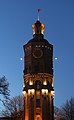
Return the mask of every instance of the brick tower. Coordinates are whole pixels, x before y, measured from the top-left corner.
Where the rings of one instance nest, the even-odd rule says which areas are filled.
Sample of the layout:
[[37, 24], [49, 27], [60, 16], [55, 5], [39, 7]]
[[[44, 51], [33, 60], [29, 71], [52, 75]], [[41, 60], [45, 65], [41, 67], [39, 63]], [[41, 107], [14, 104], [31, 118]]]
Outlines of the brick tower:
[[23, 90], [24, 96], [24, 120], [54, 120], [54, 107], [53, 102], [54, 96], [53, 96], [54, 91], [53, 84], [53, 45], [52, 45], [45, 39], [44, 38], [44, 26], [38, 19], [35, 24], [32, 25], [33, 33], [33, 37], [32, 39], [28, 41], [28, 43], [23, 46], [24, 50], [24, 86]]

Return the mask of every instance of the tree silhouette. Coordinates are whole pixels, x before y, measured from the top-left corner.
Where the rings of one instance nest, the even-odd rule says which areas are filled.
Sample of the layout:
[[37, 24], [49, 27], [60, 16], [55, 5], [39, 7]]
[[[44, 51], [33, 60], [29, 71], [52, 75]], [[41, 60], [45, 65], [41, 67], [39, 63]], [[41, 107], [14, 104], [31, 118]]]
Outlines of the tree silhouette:
[[[9, 82], [8, 84], [7, 80], [5, 76], [1, 77], [0, 78], [0, 95], [1, 95], [6, 99], [8, 99], [10, 94], [9, 87], [8, 89], [9, 85]], [[3, 101], [0, 96], [0, 101], [4, 102]]]
[[4, 106], [5, 108], [2, 112], [2, 116], [11, 118], [13, 120], [23, 120], [24, 114], [24, 105], [23, 96], [19, 96], [21, 95], [14, 97], [7, 101], [6, 100]]
[[58, 120], [74, 120], [74, 98], [69, 99], [71, 100], [66, 100], [65, 104], [63, 104], [63, 106], [59, 109], [56, 107], [54, 111], [55, 111], [56, 119], [56, 120], [60, 119]]
[[70, 98], [72, 99], [66, 101], [66, 102], [62, 107], [60, 111], [60, 115], [66, 120], [74, 120], [74, 98]]

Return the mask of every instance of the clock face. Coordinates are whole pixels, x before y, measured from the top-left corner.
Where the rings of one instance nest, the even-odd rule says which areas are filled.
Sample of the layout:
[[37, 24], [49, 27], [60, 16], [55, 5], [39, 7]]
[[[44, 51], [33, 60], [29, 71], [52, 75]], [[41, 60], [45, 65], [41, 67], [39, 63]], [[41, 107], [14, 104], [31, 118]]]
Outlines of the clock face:
[[38, 48], [39, 49], [35, 49], [33, 53], [33, 56], [36, 58], [41, 58], [43, 54], [42, 50]]

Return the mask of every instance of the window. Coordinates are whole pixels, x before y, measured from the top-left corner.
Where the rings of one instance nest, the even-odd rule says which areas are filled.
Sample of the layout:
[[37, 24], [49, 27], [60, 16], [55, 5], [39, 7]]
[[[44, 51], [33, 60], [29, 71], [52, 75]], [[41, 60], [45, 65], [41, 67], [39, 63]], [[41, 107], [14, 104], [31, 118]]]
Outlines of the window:
[[36, 99], [36, 108], [40, 108], [40, 99]]

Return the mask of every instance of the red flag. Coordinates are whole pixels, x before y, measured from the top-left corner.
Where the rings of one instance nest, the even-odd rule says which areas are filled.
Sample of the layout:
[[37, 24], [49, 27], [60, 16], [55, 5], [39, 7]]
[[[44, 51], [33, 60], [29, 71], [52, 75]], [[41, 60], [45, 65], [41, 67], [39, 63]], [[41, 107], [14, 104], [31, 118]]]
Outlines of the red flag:
[[40, 9], [38, 9], [38, 15], [40, 13]]

